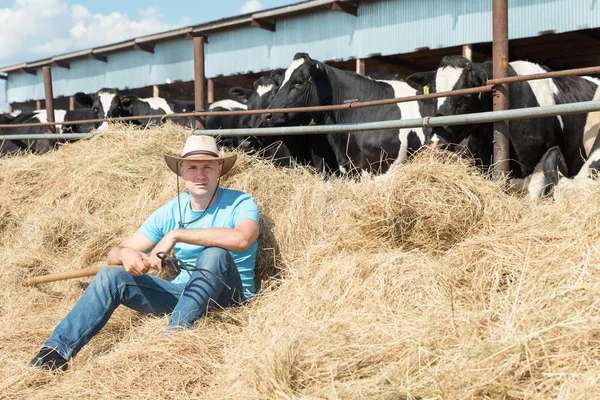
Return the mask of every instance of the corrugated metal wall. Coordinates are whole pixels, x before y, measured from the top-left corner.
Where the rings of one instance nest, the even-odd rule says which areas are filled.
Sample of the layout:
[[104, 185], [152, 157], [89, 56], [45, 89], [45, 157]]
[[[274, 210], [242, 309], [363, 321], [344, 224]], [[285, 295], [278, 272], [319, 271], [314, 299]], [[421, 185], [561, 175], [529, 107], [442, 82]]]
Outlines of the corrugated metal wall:
[[[375, 54], [386, 55], [407, 53], [423, 47], [434, 49], [474, 43], [491, 41], [492, 29], [491, 0], [380, 0], [360, 2], [358, 17], [335, 11], [323, 11], [276, 20], [276, 33], [248, 26], [211, 34], [206, 48], [206, 77], [235, 75], [288, 66], [296, 52], [308, 52], [313, 58], [323, 60], [343, 60], [368, 57]], [[193, 49], [191, 40], [180, 39], [156, 44], [154, 54], [133, 50], [108, 55], [108, 63], [91, 60], [71, 61], [71, 69], [53, 68], [54, 96], [68, 96], [78, 91], [93, 92], [103, 87], [133, 88], [166, 83], [176, 80], [193, 81]], [[600, 28], [600, 9], [597, 0], [509, 0], [509, 39], [533, 37], [544, 31], [553, 30], [557, 33], [588, 28]], [[7, 88], [7, 102], [18, 102], [44, 98], [42, 74], [39, 70], [37, 76], [20, 73], [10, 73]]]

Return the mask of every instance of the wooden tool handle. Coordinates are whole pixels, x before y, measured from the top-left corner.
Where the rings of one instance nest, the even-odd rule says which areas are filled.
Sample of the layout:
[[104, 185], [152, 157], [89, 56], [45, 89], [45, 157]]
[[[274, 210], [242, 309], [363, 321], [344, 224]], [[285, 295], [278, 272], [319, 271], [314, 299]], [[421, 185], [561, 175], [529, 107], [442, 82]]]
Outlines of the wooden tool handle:
[[[96, 266], [98, 267], [93, 267], [79, 270], [45, 275], [31, 278], [27, 278], [23, 280], [23, 285], [29, 286], [62, 280], [65, 280], [78, 278], [92, 276], [96, 275], [100, 270], [110, 266]], [[144, 265], [149, 268], [150, 264], [145, 260], [143, 260]], [[122, 266], [113, 266], [118, 267], [122, 268]]]

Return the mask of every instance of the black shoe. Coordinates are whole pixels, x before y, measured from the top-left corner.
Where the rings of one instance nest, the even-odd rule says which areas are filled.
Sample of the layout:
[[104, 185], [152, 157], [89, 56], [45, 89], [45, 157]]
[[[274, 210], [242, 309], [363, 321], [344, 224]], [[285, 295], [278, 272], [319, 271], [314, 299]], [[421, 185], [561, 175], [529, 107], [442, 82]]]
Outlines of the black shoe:
[[30, 363], [30, 366], [49, 370], [54, 371], [58, 370], [62, 371], [66, 371], [68, 368], [68, 361], [61, 356], [58, 352], [51, 348], [46, 347], [42, 347], [38, 354], [34, 357]]

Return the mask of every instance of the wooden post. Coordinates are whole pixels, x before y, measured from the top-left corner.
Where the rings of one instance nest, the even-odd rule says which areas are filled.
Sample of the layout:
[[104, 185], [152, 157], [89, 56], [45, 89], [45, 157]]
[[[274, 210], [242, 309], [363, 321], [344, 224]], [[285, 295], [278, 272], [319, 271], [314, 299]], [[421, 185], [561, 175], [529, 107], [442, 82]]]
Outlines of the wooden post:
[[69, 96], [69, 110], [74, 110], [75, 108], [75, 103], [74, 98], [73, 96]]
[[[205, 111], [205, 76], [204, 53], [205, 38], [201, 36], [193, 38], [194, 50], [194, 87], [195, 107], [195, 111]], [[198, 118], [196, 120], [195, 129], [204, 129], [202, 121]]]
[[8, 104], [8, 113], [12, 113], [13, 112], [13, 108], [12, 104]]
[[356, 59], [356, 73], [359, 75], [364, 76], [365, 74], [365, 60], [363, 59]]
[[158, 85], [153, 85], [153, 97], [160, 97], [160, 90]]
[[40, 100], [36, 100], [35, 105], [35, 109], [37, 110], [41, 110], [42, 106], [41, 107], [41, 102]]
[[462, 48], [462, 53], [463, 57], [471, 61], [472, 61], [472, 46], [470, 45], [463, 45]]
[[[53, 97], [52, 83], [51, 68], [50, 66], [42, 66], [43, 74], [45, 94], [45, 102], [47, 117], [47, 122], [55, 122], [54, 110]], [[47, 127], [49, 133], [55, 133], [56, 131], [55, 126], [51, 125]]]
[[214, 103], [214, 81], [211, 77], [211, 79], [207, 79], [207, 103], [210, 104]]

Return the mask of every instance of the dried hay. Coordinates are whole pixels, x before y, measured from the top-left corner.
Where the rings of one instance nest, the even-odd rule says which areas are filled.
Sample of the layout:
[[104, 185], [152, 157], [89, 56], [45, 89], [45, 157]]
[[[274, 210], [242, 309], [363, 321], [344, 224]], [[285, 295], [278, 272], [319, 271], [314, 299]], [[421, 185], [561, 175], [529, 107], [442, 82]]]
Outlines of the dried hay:
[[600, 396], [600, 300], [599, 239], [600, 187], [589, 184], [580, 197], [532, 204], [527, 199], [505, 194], [499, 183], [488, 180], [458, 158], [427, 150], [383, 177], [354, 181], [339, 179], [323, 180], [304, 168], [276, 169], [271, 163], [243, 155], [222, 185], [252, 193], [262, 213], [258, 272], [263, 289], [248, 306], [214, 313], [191, 329], [166, 340], [162, 334], [167, 319], [140, 316], [131, 310], [118, 309], [102, 332], [73, 360], [70, 371], [60, 375], [30, 369], [27, 364], [45, 338], [76, 301], [89, 279], [65, 281], [29, 288], [20, 285], [24, 277], [77, 269], [103, 262], [109, 248], [138, 227], [147, 215], [176, 194], [175, 176], [165, 168], [162, 153], [180, 150], [185, 134], [169, 125], [145, 131], [126, 129], [68, 145], [45, 156], [28, 155], [0, 160], [0, 254], [4, 262], [0, 277], [3, 288], [0, 305], [0, 398], [21, 399], [50, 398], [290, 398], [399, 399], [420, 398], [594, 398]]

